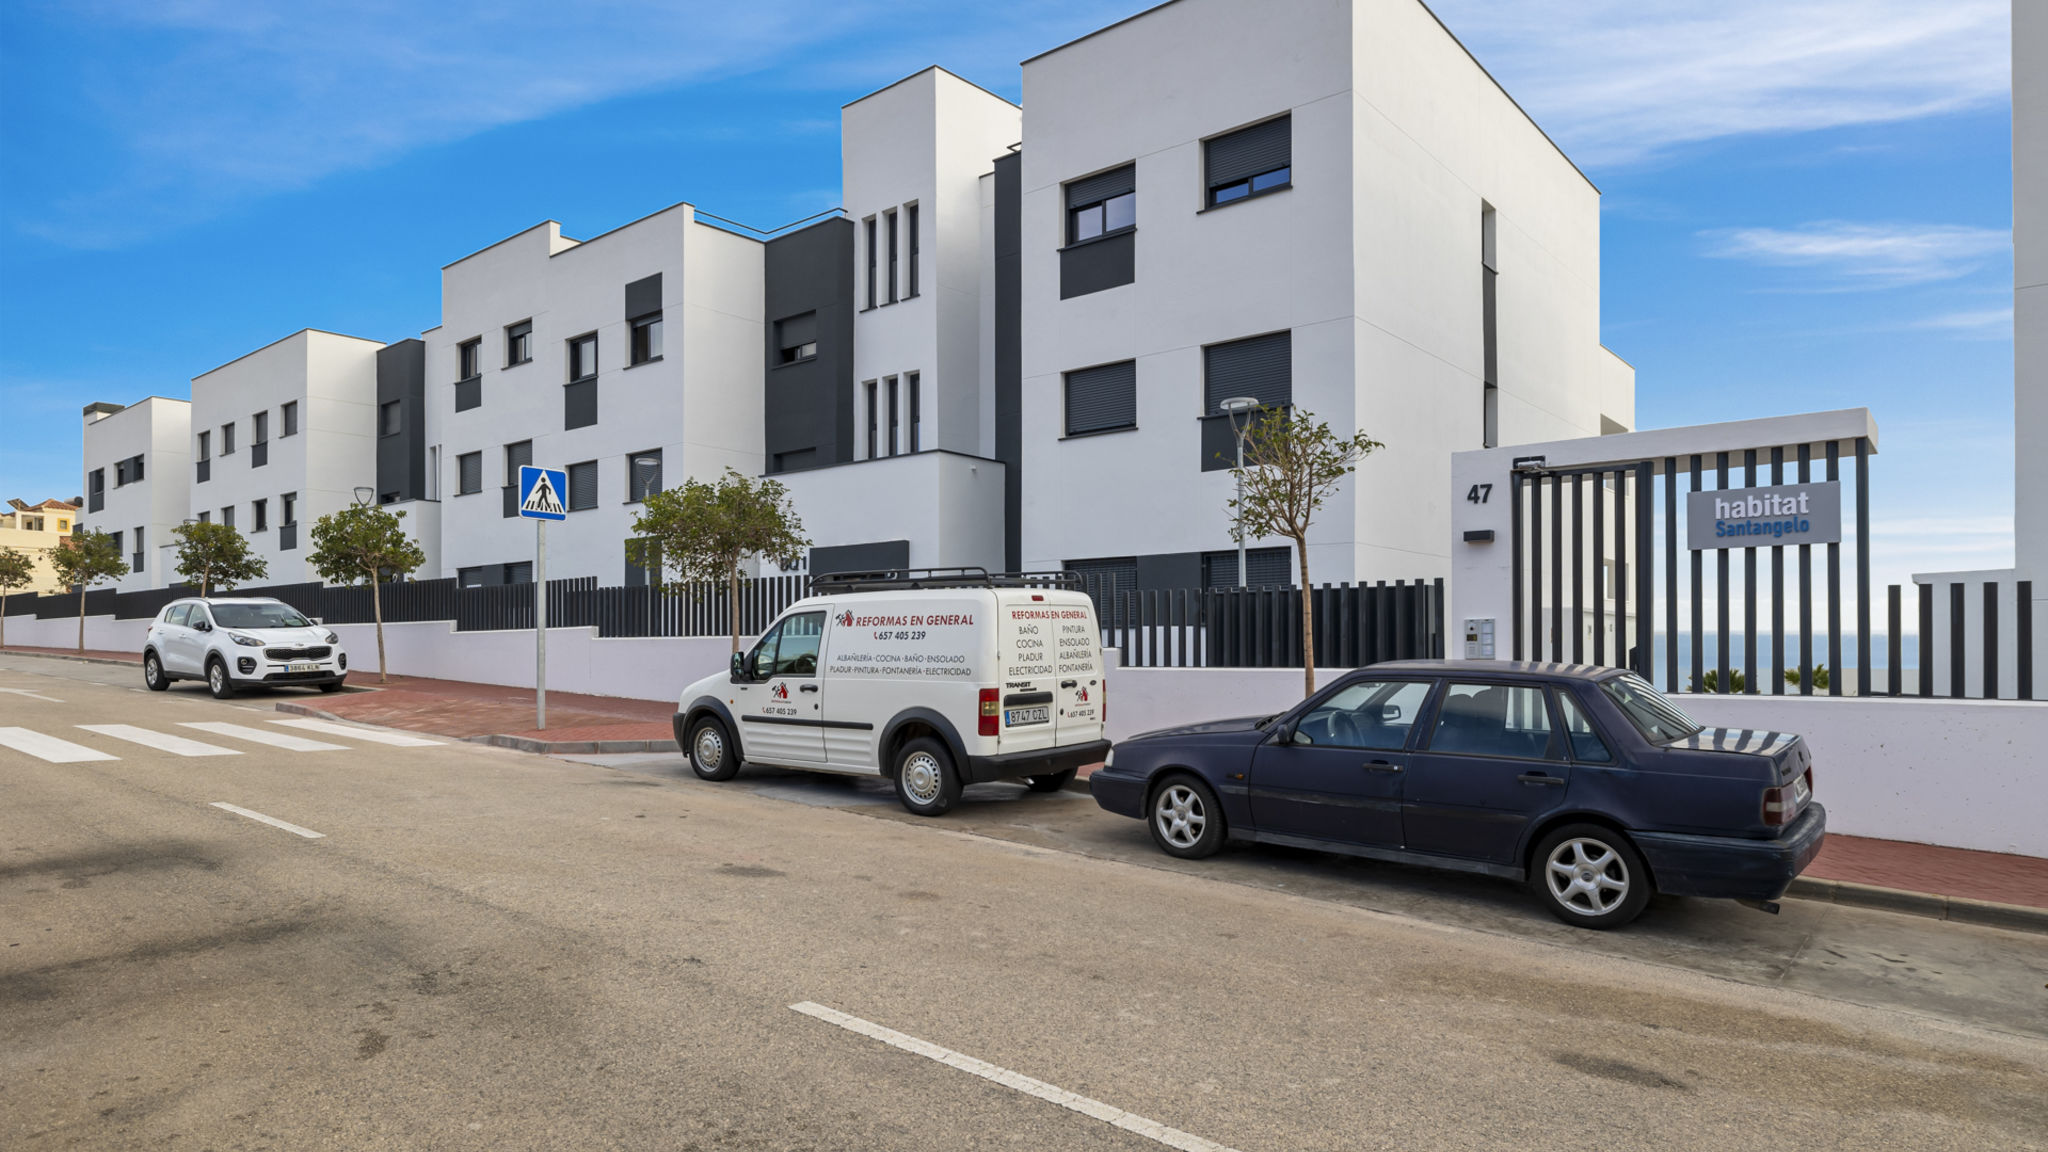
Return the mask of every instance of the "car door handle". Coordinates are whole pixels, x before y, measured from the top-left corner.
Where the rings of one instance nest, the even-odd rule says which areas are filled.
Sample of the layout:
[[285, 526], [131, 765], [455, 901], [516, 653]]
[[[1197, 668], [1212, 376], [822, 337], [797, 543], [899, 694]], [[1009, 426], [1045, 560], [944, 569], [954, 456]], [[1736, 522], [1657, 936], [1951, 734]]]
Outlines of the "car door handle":
[[799, 691], [810, 693], [815, 693], [820, 690], [818, 685], [814, 684], [805, 684], [800, 686]]
[[1518, 775], [1518, 779], [1525, 784], [1546, 785], [1561, 785], [1565, 783], [1563, 778], [1540, 772], [1529, 772]]
[[1385, 774], [1397, 774], [1403, 771], [1402, 767], [1389, 761], [1381, 759], [1376, 759], [1366, 762], [1365, 766], [1370, 772]]

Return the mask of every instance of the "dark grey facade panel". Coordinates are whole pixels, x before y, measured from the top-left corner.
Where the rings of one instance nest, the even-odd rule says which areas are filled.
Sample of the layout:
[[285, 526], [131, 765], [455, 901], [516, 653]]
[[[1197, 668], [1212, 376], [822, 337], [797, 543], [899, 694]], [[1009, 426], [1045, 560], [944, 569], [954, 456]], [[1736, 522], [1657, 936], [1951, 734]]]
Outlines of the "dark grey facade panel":
[[1207, 141], [1205, 148], [1205, 179], [1209, 187], [1233, 183], [1279, 168], [1291, 166], [1291, 116], [1283, 116]]
[[1135, 164], [1125, 166], [1074, 181], [1066, 185], [1067, 207], [1072, 208], [1090, 204], [1116, 196], [1135, 191]]
[[1067, 299], [1129, 284], [1135, 280], [1135, 231], [1125, 231], [1067, 247], [1061, 250], [1061, 299]]
[[598, 379], [592, 378], [564, 385], [564, 430], [590, 426], [598, 423]]
[[1196, 587], [1201, 575], [1201, 554], [1196, 552], [1142, 555], [1135, 558], [1136, 587], [1140, 590], [1157, 590], [1180, 589]]
[[[1246, 587], [1288, 587], [1292, 585], [1291, 549], [1283, 547], [1249, 548], [1245, 557]], [[1238, 587], [1238, 555], [1235, 549], [1208, 552], [1201, 555], [1202, 586], [1212, 590]]]
[[1065, 374], [1065, 434], [1069, 436], [1136, 426], [1135, 361], [1123, 362], [1078, 370]]
[[399, 402], [401, 415], [399, 434], [379, 437], [376, 446], [376, 490], [380, 493], [398, 492], [401, 500], [419, 499], [425, 495], [425, 412], [424, 341], [410, 338], [379, 349], [376, 358], [377, 399], [380, 412], [385, 403]]
[[[854, 458], [853, 326], [854, 223], [837, 217], [768, 241], [764, 251], [764, 309], [770, 323], [765, 326], [764, 453], [769, 472], [847, 462]], [[810, 342], [817, 343], [816, 355], [801, 362], [783, 364], [781, 350]]]
[[1251, 397], [1266, 405], [1291, 406], [1291, 332], [1286, 331], [1205, 347], [1205, 414], [1217, 413], [1222, 400], [1238, 397]]
[[661, 311], [663, 307], [662, 274], [657, 274], [629, 283], [625, 287], [625, 306], [624, 317], [630, 319]]
[[909, 568], [909, 540], [892, 540], [848, 545], [815, 547], [811, 550], [809, 571], [814, 576], [847, 572], [874, 572]]
[[994, 343], [996, 455], [1005, 465], [1005, 567], [1013, 571], [1021, 568], [1021, 513], [1023, 481], [1021, 437], [1021, 352], [1022, 348], [1021, 305], [1022, 266], [1021, 251], [1021, 150], [997, 158], [994, 164], [995, 197], [994, 280]]
[[455, 402], [455, 410], [459, 412], [477, 408], [482, 405], [482, 382], [480, 377], [457, 382], [454, 386]]

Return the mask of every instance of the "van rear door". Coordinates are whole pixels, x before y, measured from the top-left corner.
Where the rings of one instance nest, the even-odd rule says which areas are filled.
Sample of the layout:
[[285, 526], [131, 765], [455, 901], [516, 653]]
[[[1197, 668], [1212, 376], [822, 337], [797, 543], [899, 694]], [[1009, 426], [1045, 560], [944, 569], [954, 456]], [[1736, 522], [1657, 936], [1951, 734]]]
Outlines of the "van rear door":
[[1053, 629], [1057, 708], [1055, 717], [1056, 741], [1059, 745], [1085, 744], [1102, 738], [1104, 729], [1106, 680], [1101, 649], [1101, 635], [1091, 600], [1084, 594], [1072, 593], [1048, 596], [1058, 614]]
[[999, 747], [1002, 753], [1023, 752], [1055, 746], [1059, 705], [1055, 690], [1058, 680], [1055, 656], [1057, 625], [1052, 609], [1043, 602], [1043, 594], [1000, 592], [998, 596]]

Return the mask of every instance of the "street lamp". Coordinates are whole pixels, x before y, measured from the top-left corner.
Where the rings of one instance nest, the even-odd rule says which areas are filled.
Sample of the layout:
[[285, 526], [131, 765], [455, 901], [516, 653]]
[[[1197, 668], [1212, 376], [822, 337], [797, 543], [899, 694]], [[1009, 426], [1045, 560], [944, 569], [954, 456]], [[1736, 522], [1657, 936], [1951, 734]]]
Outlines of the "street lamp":
[[[1223, 399], [1217, 407], [1229, 417], [1236, 444], [1236, 466], [1234, 474], [1240, 516], [1242, 513], [1242, 471], [1244, 464], [1244, 441], [1250, 425], [1251, 415], [1260, 405], [1256, 398], [1240, 396]], [[1243, 588], [1247, 585], [1246, 543], [1241, 520], [1238, 535], [1238, 587]], [[1241, 412], [1245, 416], [1241, 425], [1239, 418]]]
[[360, 506], [367, 506], [371, 504], [375, 494], [374, 488], [365, 486], [358, 486], [353, 489], [355, 503]]

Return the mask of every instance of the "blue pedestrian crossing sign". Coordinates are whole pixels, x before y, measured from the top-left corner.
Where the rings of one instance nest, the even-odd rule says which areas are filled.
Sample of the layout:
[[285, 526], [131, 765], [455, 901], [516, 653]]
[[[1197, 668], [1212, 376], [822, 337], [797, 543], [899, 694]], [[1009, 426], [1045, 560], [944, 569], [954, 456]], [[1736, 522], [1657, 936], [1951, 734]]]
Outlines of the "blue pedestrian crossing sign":
[[519, 473], [519, 498], [518, 515], [523, 518], [560, 521], [566, 519], [566, 510], [563, 497], [566, 487], [566, 471], [523, 465]]

